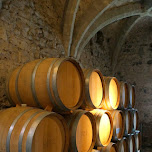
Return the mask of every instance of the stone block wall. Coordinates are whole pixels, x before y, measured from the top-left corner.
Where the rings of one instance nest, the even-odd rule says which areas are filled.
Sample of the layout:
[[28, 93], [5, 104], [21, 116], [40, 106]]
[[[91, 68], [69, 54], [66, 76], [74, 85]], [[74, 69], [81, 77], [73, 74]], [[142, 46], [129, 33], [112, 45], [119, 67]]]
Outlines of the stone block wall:
[[[8, 0], [3, 3], [3, 7], [0, 11], [0, 108], [7, 107], [5, 106], [10, 106], [7, 99], [5, 89], [7, 78], [12, 71], [19, 66], [33, 60], [46, 57], [64, 57], [64, 50], [60, 36], [54, 27], [54, 23], [49, 22], [45, 21], [45, 16], [40, 15], [35, 9], [34, 3], [30, 0]], [[84, 51], [79, 62], [85, 68], [100, 68], [104, 75], [109, 74], [110, 62], [109, 54], [106, 39], [100, 31], [89, 43], [84, 50]]]
[[119, 78], [119, 80], [127, 81], [128, 82], [135, 85], [136, 91], [136, 105], [135, 107], [139, 110], [139, 114], [140, 124], [142, 131], [142, 139], [143, 151], [146, 152], [151, 152], [152, 150], [152, 129], [151, 131], [152, 125], [152, 18], [144, 18], [146, 19], [140, 21], [132, 30], [127, 38], [127, 39], [122, 49], [118, 59], [117, 67], [115, 72], [115, 76]]
[[[33, 1], [29, 0], [7, 0], [2, 7], [0, 11], [0, 109], [5, 107], [10, 106], [8, 102], [5, 91], [5, 86], [8, 75], [17, 67], [30, 61], [41, 58], [48, 57], [64, 57], [64, 49], [62, 44], [61, 37], [58, 32], [61, 29], [55, 27], [55, 20], [48, 22], [35, 8]], [[143, 132], [143, 144], [144, 152], [151, 152], [152, 146], [152, 130], [151, 132], [152, 124], [152, 101], [152, 76], [152, 19], [147, 19], [143, 20], [132, 30], [127, 39], [124, 45], [118, 60], [117, 68], [115, 70], [115, 76], [120, 80], [127, 81], [136, 86], [136, 108], [139, 109], [140, 116], [140, 120]], [[110, 39], [111, 30], [117, 35], [116, 29], [111, 29], [107, 32], [103, 30], [98, 32], [90, 41], [84, 49], [84, 50], [79, 61], [83, 68], [99, 68], [104, 76], [111, 76], [112, 71], [111, 62], [112, 52], [113, 48], [110, 44], [111, 40], [114, 44], [116, 42]], [[144, 146], [149, 148], [145, 150]], [[35, 2], [38, 0], [34, 0]]]
[[14, 69], [19, 66], [35, 59], [37, 59], [47, 57], [60, 57], [64, 56], [64, 49], [60, 40], [57, 35], [56, 31], [49, 25], [40, 17], [38, 12], [36, 12], [34, 6], [32, 2], [28, 0], [15, 0], [11, 1], [7, 0], [7, 1], [3, 3], [3, 7], [0, 11], [0, 106], [1, 108], [10, 105], [7, 101], [5, 90], [5, 86], [6, 80], [9, 74]]
[[90, 41], [84, 49], [81, 55], [79, 63], [80, 62], [82, 65], [82, 67], [87, 68], [96, 68], [100, 69], [100, 70], [104, 76], [110, 76], [111, 74], [111, 52], [108, 45], [109, 38], [101, 31], [99, 31]]

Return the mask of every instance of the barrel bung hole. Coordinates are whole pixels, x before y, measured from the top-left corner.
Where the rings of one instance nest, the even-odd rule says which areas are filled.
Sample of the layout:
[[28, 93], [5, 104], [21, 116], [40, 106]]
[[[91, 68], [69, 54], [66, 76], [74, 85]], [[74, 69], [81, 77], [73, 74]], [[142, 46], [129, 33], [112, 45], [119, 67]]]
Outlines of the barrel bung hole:
[[37, 128], [35, 132], [33, 141], [32, 146], [32, 152], [49, 152], [47, 151], [54, 152], [62, 152], [64, 151], [65, 137], [65, 131], [63, 126], [59, 119], [53, 116], [47, 116], [41, 121]]
[[118, 89], [116, 81], [113, 79], [110, 81], [109, 88], [109, 97], [110, 103], [113, 109], [116, 109], [117, 105], [118, 95]]
[[92, 71], [92, 73], [89, 80], [89, 91], [91, 99], [95, 107], [99, 107], [102, 101], [103, 95], [103, 88], [102, 81], [98, 73], [94, 71], [93, 73]]
[[111, 122], [109, 117], [106, 113], [104, 114], [103, 114], [100, 121], [99, 130], [99, 137], [101, 142], [103, 146], [107, 146], [108, 145], [110, 141], [109, 140], [111, 132]]
[[81, 77], [79, 72], [75, 65], [72, 62], [68, 61], [64, 61], [60, 66], [57, 75], [57, 87], [59, 95], [60, 98], [64, 105], [68, 108], [70, 108], [76, 106], [78, 102], [81, 95], [81, 91], [82, 85]]
[[93, 134], [92, 125], [90, 120], [88, 116], [84, 114], [85, 115], [82, 115], [77, 126], [76, 135], [76, 143], [78, 152], [88, 152], [89, 148], [90, 149], [92, 142]]

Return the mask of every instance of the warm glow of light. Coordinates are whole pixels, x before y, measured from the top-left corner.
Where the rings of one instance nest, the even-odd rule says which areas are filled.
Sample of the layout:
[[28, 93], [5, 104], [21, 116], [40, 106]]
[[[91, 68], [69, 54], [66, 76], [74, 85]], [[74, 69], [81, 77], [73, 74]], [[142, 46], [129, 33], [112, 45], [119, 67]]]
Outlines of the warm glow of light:
[[100, 109], [94, 109], [90, 111], [93, 115], [101, 113], [103, 111]]
[[91, 77], [90, 75], [89, 86], [89, 91], [91, 99], [95, 107], [99, 107], [101, 103], [103, 96], [103, 89], [101, 79], [98, 73], [96, 72], [92, 72]]
[[107, 142], [108, 142], [110, 136], [111, 130], [111, 125], [110, 120], [107, 114], [103, 114], [100, 121], [99, 130], [99, 137], [102, 144], [103, 146], [104, 144], [104, 146], [108, 144]]
[[63, 128], [62, 123], [57, 117], [51, 116], [50, 117], [46, 117], [42, 120], [38, 126], [34, 135], [34, 137], [32, 143], [32, 152], [49, 152], [47, 151], [56, 152], [63, 152], [64, 150], [65, 142], [66, 138], [65, 140], [64, 126]]
[[90, 120], [88, 116], [87, 115], [83, 115], [80, 119], [77, 127], [76, 134], [76, 143], [78, 151], [79, 152], [88, 152], [89, 149], [92, 143], [92, 139], [93, 135], [92, 125]]
[[114, 79], [113, 78], [110, 82], [109, 87], [109, 97], [110, 103], [113, 109], [116, 109], [117, 108], [116, 104], [117, 105], [118, 94], [118, 90], [117, 85]]
[[72, 108], [77, 105], [81, 94], [81, 88], [82, 88], [81, 84], [81, 80], [80, 75], [75, 65], [69, 61], [64, 61], [60, 66], [57, 75], [57, 83], [58, 93], [61, 100], [64, 105], [68, 108]]

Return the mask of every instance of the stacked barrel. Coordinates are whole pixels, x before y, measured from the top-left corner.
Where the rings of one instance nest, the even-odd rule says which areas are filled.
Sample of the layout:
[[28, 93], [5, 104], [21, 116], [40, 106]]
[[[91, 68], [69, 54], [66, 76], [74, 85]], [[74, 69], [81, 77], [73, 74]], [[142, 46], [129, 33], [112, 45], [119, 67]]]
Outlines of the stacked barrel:
[[104, 77], [99, 69], [81, 69], [80, 65], [74, 59], [68, 58], [49, 58], [47, 59], [40, 59], [28, 63], [15, 69], [9, 78], [6, 88], [9, 101], [14, 107], [3, 110], [0, 111], [0, 151], [5, 152], [76, 152], [90, 152], [94, 151], [109, 152], [136, 152], [140, 150], [141, 141], [140, 138], [140, 131], [137, 131], [138, 127], [138, 111], [134, 109], [135, 101], [135, 87], [124, 82], [120, 82], [114, 77]]

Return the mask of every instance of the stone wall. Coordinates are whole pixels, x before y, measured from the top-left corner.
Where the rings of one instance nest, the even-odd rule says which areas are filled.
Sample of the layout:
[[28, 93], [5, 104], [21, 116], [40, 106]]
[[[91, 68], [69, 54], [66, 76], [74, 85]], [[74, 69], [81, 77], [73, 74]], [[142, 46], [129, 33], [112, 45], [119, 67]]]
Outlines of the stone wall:
[[[48, 21], [43, 13], [39, 14], [39, 9], [38, 5], [35, 10], [35, 4], [30, 0], [7, 0], [2, 7], [0, 11], [0, 108], [10, 106], [7, 100], [5, 90], [5, 86], [7, 78], [9, 74], [14, 69], [19, 66], [35, 59], [47, 57], [64, 57], [64, 49], [61, 40], [61, 34], [59, 36], [60, 26], [55, 27], [56, 18], [50, 13], [50, 17], [52, 17], [52, 21]], [[120, 80], [127, 81], [136, 86], [136, 108], [139, 109], [140, 116], [140, 120], [143, 131], [143, 143], [144, 147], [152, 148], [152, 134], [151, 130], [152, 126], [152, 111], [151, 113], [152, 105], [151, 101], [152, 99], [152, 84], [151, 86], [152, 77], [151, 79], [152, 71], [152, 20], [148, 19], [142, 20], [131, 32], [124, 45], [118, 60], [117, 68], [115, 72], [115, 76]], [[101, 70], [102, 74], [107, 76], [111, 75], [112, 70], [111, 67], [111, 60], [113, 47], [112, 43], [115, 44], [114, 37], [111, 36], [118, 34], [115, 27], [116, 23], [108, 31], [104, 30], [98, 32], [91, 40], [87, 45], [84, 50], [79, 61], [83, 68], [98, 68]], [[62, 15], [58, 16], [60, 23]], [[151, 150], [143, 150], [146, 152], [151, 152]], [[62, 14], [57, 10], [56, 14]], [[119, 26], [117, 29], [120, 30]], [[38, 0], [33, 0], [36, 2]], [[49, 10], [51, 12], [54, 10]]]
[[96, 68], [100, 69], [100, 70], [104, 76], [110, 76], [111, 74], [111, 52], [108, 46], [109, 37], [106, 37], [106, 35], [103, 31], [99, 31], [90, 41], [84, 49], [83, 53], [82, 53], [80, 58], [80, 62], [84, 68]]
[[36, 12], [33, 3], [28, 0], [15, 0], [11, 1], [7, 0], [7, 1], [3, 3], [3, 7], [0, 11], [0, 107], [7, 106], [9, 106], [8, 102], [6, 102], [7, 100], [5, 92], [5, 84], [7, 77], [12, 70], [21, 65], [35, 59], [47, 57], [60, 57], [64, 56], [64, 50], [61, 42], [56, 33], [56, 31], [41, 18], [38, 12]]
[[[34, 3], [30, 0], [14, 0], [12, 1], [8, 0], [3, 3], [3, 7], [0, 11], [0, 107], [2, 108], [9, 105], [6, 95], [5, 90], [5, 86], [7, 79], [9, 75], [15, 68], [32, 60], [47, 57], [64, 57], [64, 49], [61, 41], [60, 40], [60, 34], [58, 37], [58, 31], [54, 27], [53, 21], [48, 23], [43, 15], [39, 14], [38, 9], [35, 9]], [[100, 68], [104, 75], [109, 74], [110, 63], [109, 53], [107, 45], [107, 39], [104, 37], [102, 32], [99, 32], [89, 43], [86, 47], [79, 62], [81, 63], [82, 67], [87, 68]]]
[[136, 107], [139, 111], [139, 117], [142, 130], [143, 134], [142, 139], [143, 144], [144, 152], [151, 152], [152, 150], [152, 130], [151, 132], [152, 124], [152, 18], [144, 18], [146, 19], [140, 21], [132, 30], [127, 38], [127, 39], [123, 47], [119, 56], [117, 67], [115, 75], [121, 80], [126, 81], [130, 83], [135, 85], [136, 89]]

